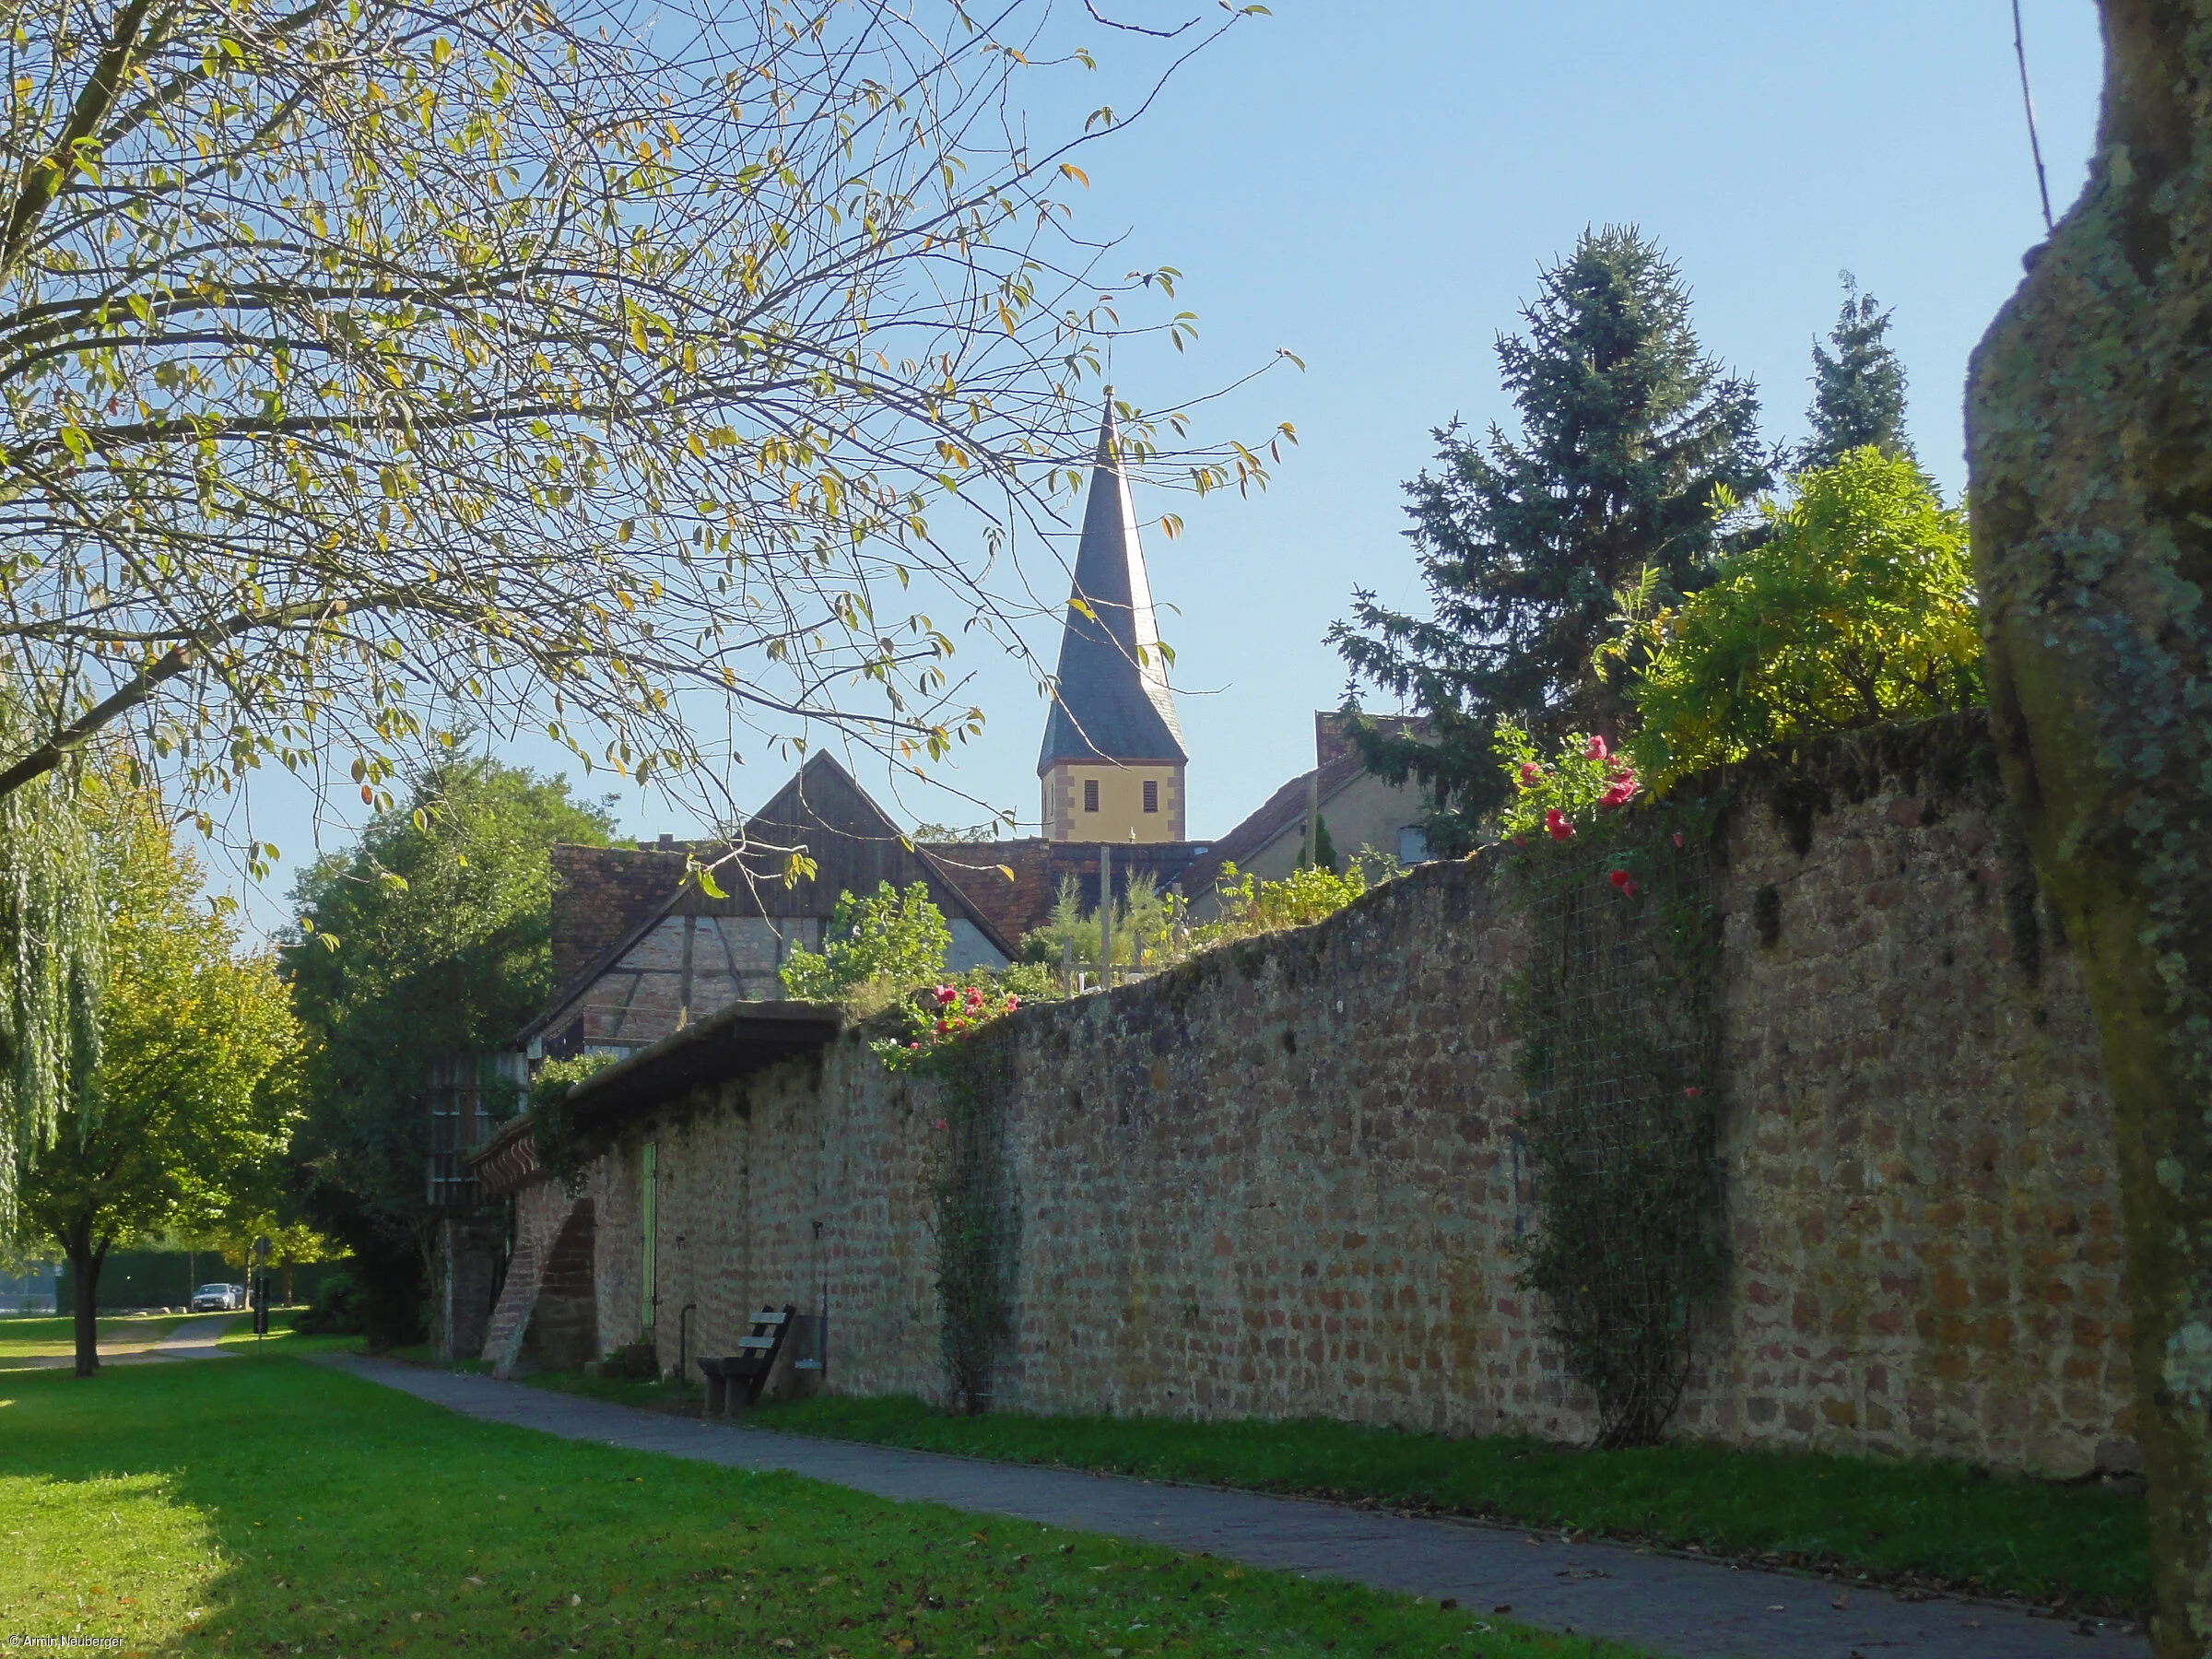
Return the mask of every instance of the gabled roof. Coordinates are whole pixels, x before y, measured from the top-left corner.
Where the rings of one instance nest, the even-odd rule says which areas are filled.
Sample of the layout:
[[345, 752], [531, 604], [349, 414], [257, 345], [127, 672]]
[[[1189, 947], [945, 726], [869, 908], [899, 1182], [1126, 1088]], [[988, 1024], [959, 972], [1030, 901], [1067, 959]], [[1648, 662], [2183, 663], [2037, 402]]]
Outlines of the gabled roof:
[[[1246, 864], [1286, 830], [1297, 825], [1304, 814], [1308, 779], [1316, 779], [1314, 771], [1299, 774], [1276, 791], [1264, 804], [1190, 865], [1182, 876], [1184, 892], [1194, 900], [1215, 886], [1226, 863]], [[1323, 806], [1364, 773], [1363, 761], [1347, 728], [1353, 717], [1341, 712], [1318, 711], [1314, 715], [1318, 777], [1315, 785], [1317, 806]], [[1424, 716], [1385, 714], [1369, 717], [1387, 736], [1426, 738], [1430, 727]]]
[[[724, 865], [716, 881], [726, 896], [713, 899], [687, 878], [688, 843], [640, 851], [562, 847], [556, 862], [563, 889], [557, 901], [556, 958], [575, 962], [540, 1015], [516, 1034], [520, 1044], [556, 1026], [583, 994], [671, 914], [709, 916], [828, 917], [842, 891], [872, 895], [880, 880], [900, 888], [924, 880], [947, 920], [965, 918], [1009, 961], [1018, 950], [1018, 933], [1005, 933], [992, 911], [970, 896], [986, 878], [963, 871], [959, 880], [926, 849], [907, 846], [902, 832], [832, 756], [818, 751], [747, 823], [736, 870]], [[572, 921], [596, 950], [561, 949], [563, 912], [571, 893], [589, 893]], [[783, 867], [792, 853], [804, 853], [817, 865], [814, 876], [787, 882]], [[618, 928], [610, 925], [609, 908], [627, 902]], [[702, 863], [724, 849], [698, 842]], [[994, 870], [986, 879], [1005, 881]]]
[[[1260, 807], [1211, 846], [1185, 870], [1182, 877], [1185, 894], [1194, 899], [1214, 888], [1227, 863], [1246, 864], [1284, 831], [1299, 824], [1306, 810], [1308, 781], [1317, 776], [1310, 771], [1281, 785]], [[1319, 769], [1315, 793], [1322, 806], [1364, 773], [1358, 755], [1338, 756]]]
[[1158, 637], [1157, 624], [1130, 492], [1121, 464], [1113, 404], [1109, 388], [1077, 559], [1056, 677], [1056, 689], [1037, 767], [1040, 774], [1060, 759], [1182, 762], [1186, 757]]

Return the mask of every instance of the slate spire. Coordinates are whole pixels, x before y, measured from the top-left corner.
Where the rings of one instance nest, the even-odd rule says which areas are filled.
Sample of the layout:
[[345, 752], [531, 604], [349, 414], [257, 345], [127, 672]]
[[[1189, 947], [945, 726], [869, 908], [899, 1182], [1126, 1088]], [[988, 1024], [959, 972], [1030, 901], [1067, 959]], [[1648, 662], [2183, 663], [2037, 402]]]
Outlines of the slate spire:
[[1108, 388], [1057, 669], [1057, 688], [1039, 759], [1040, 774], [1058, 760], [1183, 762], [1186, 757], [1159, 643], [1156, 620], [1129, 488], [1121, 465], [1112, 388]]

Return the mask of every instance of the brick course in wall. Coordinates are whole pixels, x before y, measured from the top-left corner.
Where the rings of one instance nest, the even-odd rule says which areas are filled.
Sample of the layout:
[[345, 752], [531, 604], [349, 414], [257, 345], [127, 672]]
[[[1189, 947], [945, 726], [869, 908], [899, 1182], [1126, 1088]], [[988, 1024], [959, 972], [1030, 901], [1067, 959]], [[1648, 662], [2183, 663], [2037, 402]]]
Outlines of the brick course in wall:
[[[1511, 1430], [1576, 1440], [1594, 1424], [1516, 1278], [1512, 1242], [1535, 1212], [1512, 1114], [1523, 1100], [1505, 983], [1525, 957], [1525, 923], [1505, 876], [1483, 860], [1423, 866], [1319, 925], [1225, 948], [1137, 985], [1014, 1016], [1006, 1104], [1013, 1326], [993, 1387], [998, 1408], [1208, 1417], [1324, 1416], [1455, 1433]], [[1735, 1444], [1948, 1457], [2058, 1475], [2131, 1465], [2124, 1319], [2109, 1114], [2092, 1028], [2072, 956], [2049, 934], [1986, 782], [1930, 787], [1909, 776], [1876, 780], [1819, 813], [1745, 806], [1731, 816], [1716, 899], [1724, 913], [1722, 1096], [1731, 1268], [1672, 1432]], [[825, 1387], [846, 1394], [941, 1393], [925, 1166], [937, 1086], [891, 1077], [852, 1034], [808, 1060], [696, 1092], [630, 1125], [585, 1185], [596, 1216], [595, 1303], [603, 1351], [637, 1337], [645, 1323], [641, 1147], [657, 1146], [656, 1335], [664, 1365], [676, 1362], [679, 1309], [690, 1305], [690, 1354], [731, 1352], [752, 1308], [787, 1301], [829, 1318]], [[568, 1197], [542, 1183], [522, 1194], [527, 1235], [549, 1238]]]

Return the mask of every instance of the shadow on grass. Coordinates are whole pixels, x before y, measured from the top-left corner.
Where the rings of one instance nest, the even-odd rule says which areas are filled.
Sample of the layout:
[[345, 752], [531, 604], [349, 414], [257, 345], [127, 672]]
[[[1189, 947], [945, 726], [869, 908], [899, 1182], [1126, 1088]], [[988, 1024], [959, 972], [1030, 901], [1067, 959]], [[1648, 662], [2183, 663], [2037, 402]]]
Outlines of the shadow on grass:
[[927, 1504], [899, 1504], [797, 1478], [660, 1458], [461, 1418], [403, 1394], [288, 1358], [241, 1358], [114, 1371], [89, 1383], [44, 1372], [0, 1378], [0, 1535], [11, 1535], [10, 1629], [29, 1636], [117, 1637], [128, 1650], [217, 1654], [447, 1653], [456, 1649], [624, 1655], [637, 1651], [800, 1653], [823, 1658], [1078, 1651], [1130, 1659], [1160, 1651], [1290, 1655], [1435, 1653], [1442, 1644], [1489, 1659], [1633, 1659], [1633, 1649], [1511, 1628], [1399, 1597]]

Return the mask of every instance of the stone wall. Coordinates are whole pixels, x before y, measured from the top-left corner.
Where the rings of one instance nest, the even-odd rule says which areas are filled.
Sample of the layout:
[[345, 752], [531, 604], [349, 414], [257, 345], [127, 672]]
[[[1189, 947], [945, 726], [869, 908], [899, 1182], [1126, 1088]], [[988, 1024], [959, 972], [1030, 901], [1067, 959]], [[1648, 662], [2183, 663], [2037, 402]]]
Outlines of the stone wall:
[[[1534, 1213], [1512, 1114], [1522, 1100], [1504, 983], [1524, 957], [1524, 920], [1503, 875], [1481, 859], [1421, 867], [1319, 925], [1220, 950], [1140, 984], [1014, 1016], [1003, 1092], [1014, 1319], [993, 1389], [999, 1408], [1218, 1417], [1318, 1415], [1449, 1431], [1586, 1436], [1594, 1423], [1516, 1281], [1512, 1242]], [[1878, 767], [1822, 800], [1800, 786], [1731, 815], [1716, 897], [1724, 914], [1722, 1096], [1733, 1266], [1673, 1431], [1732, 1443], [1952, 1457], [2062, 1475], [2130, 1463], [2125, 1335], [2109, 1115], [2076, 964], [2038, 916], [2031, 878], [2000, 832], [1993, 785], [1970, 771], [1937, 784], [1906, 766]], [[826, 1387], [851, 1394], [940, 1392], [925, 1162], [941, 1106], [933, 1088], [890, 1077], [851, 1035], [820, 1055], [706, 1092], [640, 1124], [592, 1171], [601, 1347], [631, 1340], [642, 1326], [641, 1147], [657, 1147], [657, 1339], [664, 1364], [676, 1363], [679, 1309], [691, 1304], [689, 1353], [730, 1351], [752, 1307], [787, 1301], [829, 1318]], [[541, 1185], [524, 1206], [565, 1206]]]

